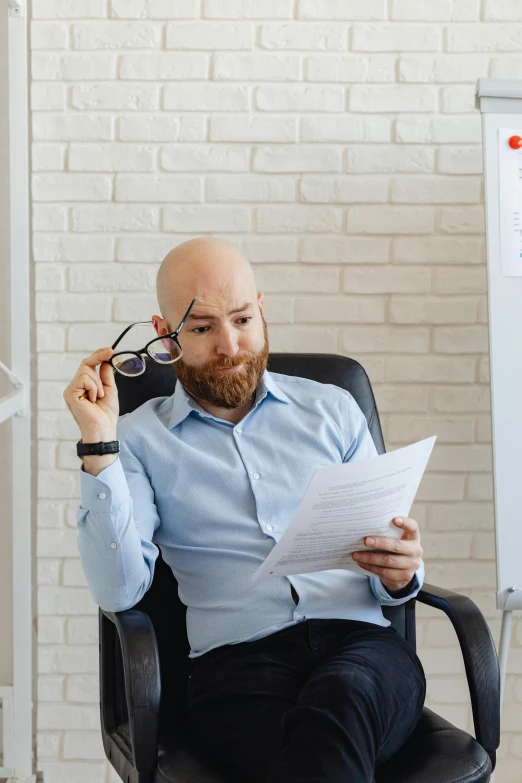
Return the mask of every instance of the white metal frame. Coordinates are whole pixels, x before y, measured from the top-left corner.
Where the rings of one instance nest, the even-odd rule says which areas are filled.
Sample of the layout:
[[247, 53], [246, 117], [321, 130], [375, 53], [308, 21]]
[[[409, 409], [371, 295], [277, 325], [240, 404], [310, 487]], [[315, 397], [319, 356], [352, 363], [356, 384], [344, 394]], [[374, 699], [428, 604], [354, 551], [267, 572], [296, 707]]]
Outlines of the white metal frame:
[[13, 567], [13, 687], [0, 689], [0, 694], [9, 706], [4, 729], [7, 739], [11, 780], [34, 783], [33, 676], [32, 538], [31, 424], [29, 397], [31, 364], [30, 314], [29, 193], [29, 146], [28, 27], [26, 0], [8, 0], [8, 21], [10, 208], [10, 338], [11, 370], [0, 361], [0, 369], [10, 377], [16, 389], [0, 399], [0, 422], [11, 419], [12, 508], [13, 518]]
[[3, 763], [0, 767], [0, 778], [12, 777], [14, 773], [13, 750], [13, 743], [14, 741], [12, 729], [13, 725], [13, 687], [0, 687], [0, 700], [2, 704], [2, 743]]

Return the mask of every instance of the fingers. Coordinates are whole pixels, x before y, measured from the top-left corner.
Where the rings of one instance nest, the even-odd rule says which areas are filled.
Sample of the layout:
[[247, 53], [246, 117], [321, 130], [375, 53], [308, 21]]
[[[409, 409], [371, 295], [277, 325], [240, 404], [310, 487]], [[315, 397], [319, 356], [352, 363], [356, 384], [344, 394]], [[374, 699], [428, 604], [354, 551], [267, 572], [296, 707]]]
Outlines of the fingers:
[[398, 528], [404, 531], [402, 538], [404, 540], [413, 540], [420, 537], [420, 533], [418, 523], [414, 519], [406, 517], [397, 517], [392, 521]]
[[101, 348], [95, 351], [88, 357], [82, 361], [80, 367], [86, 365], [94, 369], [95, 368], [104, 361], [108, 361], [114, 352], [113, 348], [107, 347]]
[[410, 569], [392, 569], [384, 567], [372, 565], [362, 565], [361, 568], [379, 576], [383, 580], [399, 588], [410, 582], [413, 577], [415, 572]]
[[359, 551], [353, 553], [353, 559], [360, 565], [368, 565], [381, 567], [386, 569], [401, 570], [417, 570], [420, 566], [420, 558], [403, 555], [396, 555], [385, 553]]

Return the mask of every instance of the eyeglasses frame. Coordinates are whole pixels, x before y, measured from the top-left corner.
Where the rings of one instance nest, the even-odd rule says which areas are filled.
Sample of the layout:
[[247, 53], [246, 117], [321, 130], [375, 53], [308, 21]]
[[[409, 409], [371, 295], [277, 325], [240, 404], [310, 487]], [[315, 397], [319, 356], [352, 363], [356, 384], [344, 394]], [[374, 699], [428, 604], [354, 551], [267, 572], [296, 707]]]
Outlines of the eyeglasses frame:
[[[127, 375], [123, 373], [113, 364], [113, 360], [118, 356], [124, 354], [131, 354], [137, 356], [140, 360], [144, 353], [151, 359], [160, 364], [172, 364], [179, 360], [182, 356], [183, 350], [178, 337], [192, 308], [197, 300], [196, 296], [192, 301], [176, 330], [167, 334], [159, 335], [148, 342], [143, 348], [138, 351], [127, 350], [116, 353], [105, 363], [110, 363], [115, 372], [118, 372], [126, 377], [136, 377], [142, 374], [146, 371], [146, 364], [144, 360], [143, 364], [144, 366], [142, 372], [131, 375]], [[160, 362], [153, 356], [149, 352], [148, 348], [152, 343], [165, 338], [173, 338], [180, 350], [180, 355], [171, 362]], [[110, 348], [115, 349], [125, 335], [133, 326], [143, 324], [149, 324], [154, 323], [151, 321], [145, 321], [141, 322], [135, 322], [127, 326]]]

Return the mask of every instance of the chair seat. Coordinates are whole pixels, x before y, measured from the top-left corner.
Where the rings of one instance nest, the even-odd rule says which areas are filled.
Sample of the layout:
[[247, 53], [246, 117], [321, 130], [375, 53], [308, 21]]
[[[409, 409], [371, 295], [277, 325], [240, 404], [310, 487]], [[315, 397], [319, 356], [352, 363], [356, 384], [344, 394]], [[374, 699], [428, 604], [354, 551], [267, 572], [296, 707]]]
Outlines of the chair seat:
[[[375, 783], [488, 783], [492, 770], [491, 761], [487, 753], [472, 736], [456, 727], [425, 707], [415, 730], [399, 752], [391, 759], [376, 768]], [[160, 738], [157, 768], [153, 783], [230, 783], [226, 779], [210, 769], [189, 749], [189, 745], [179, 733], [164, 731]], [[130, 747], [129, 724], [125, 723], [118, 726], [118, 735]]]

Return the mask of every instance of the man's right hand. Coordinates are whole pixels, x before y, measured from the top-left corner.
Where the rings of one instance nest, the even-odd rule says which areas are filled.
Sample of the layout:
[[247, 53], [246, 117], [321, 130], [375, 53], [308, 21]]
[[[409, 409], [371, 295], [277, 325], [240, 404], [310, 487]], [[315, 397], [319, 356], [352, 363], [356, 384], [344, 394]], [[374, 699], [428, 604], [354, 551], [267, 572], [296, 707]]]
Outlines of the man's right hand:
[[[71, 382], [63, 392], [63, 396], [80, 429], [83, 442], [88, 443], [116, 440], [119, 405], [118, 393], [114, 377], [114, 371], [108, 361], [114, 352], [111, 347], [99, 349], [83, 360], [77, 372]], [[117, 455], [84, 456], [84, 466], [88, 473], [87, 466], [95, 465], [101, 469], [115, 460]], [[80, 398], [87, 390], [87, 395], [84, 399]], [[100, 365], [99, 375], [95, 370]]]

